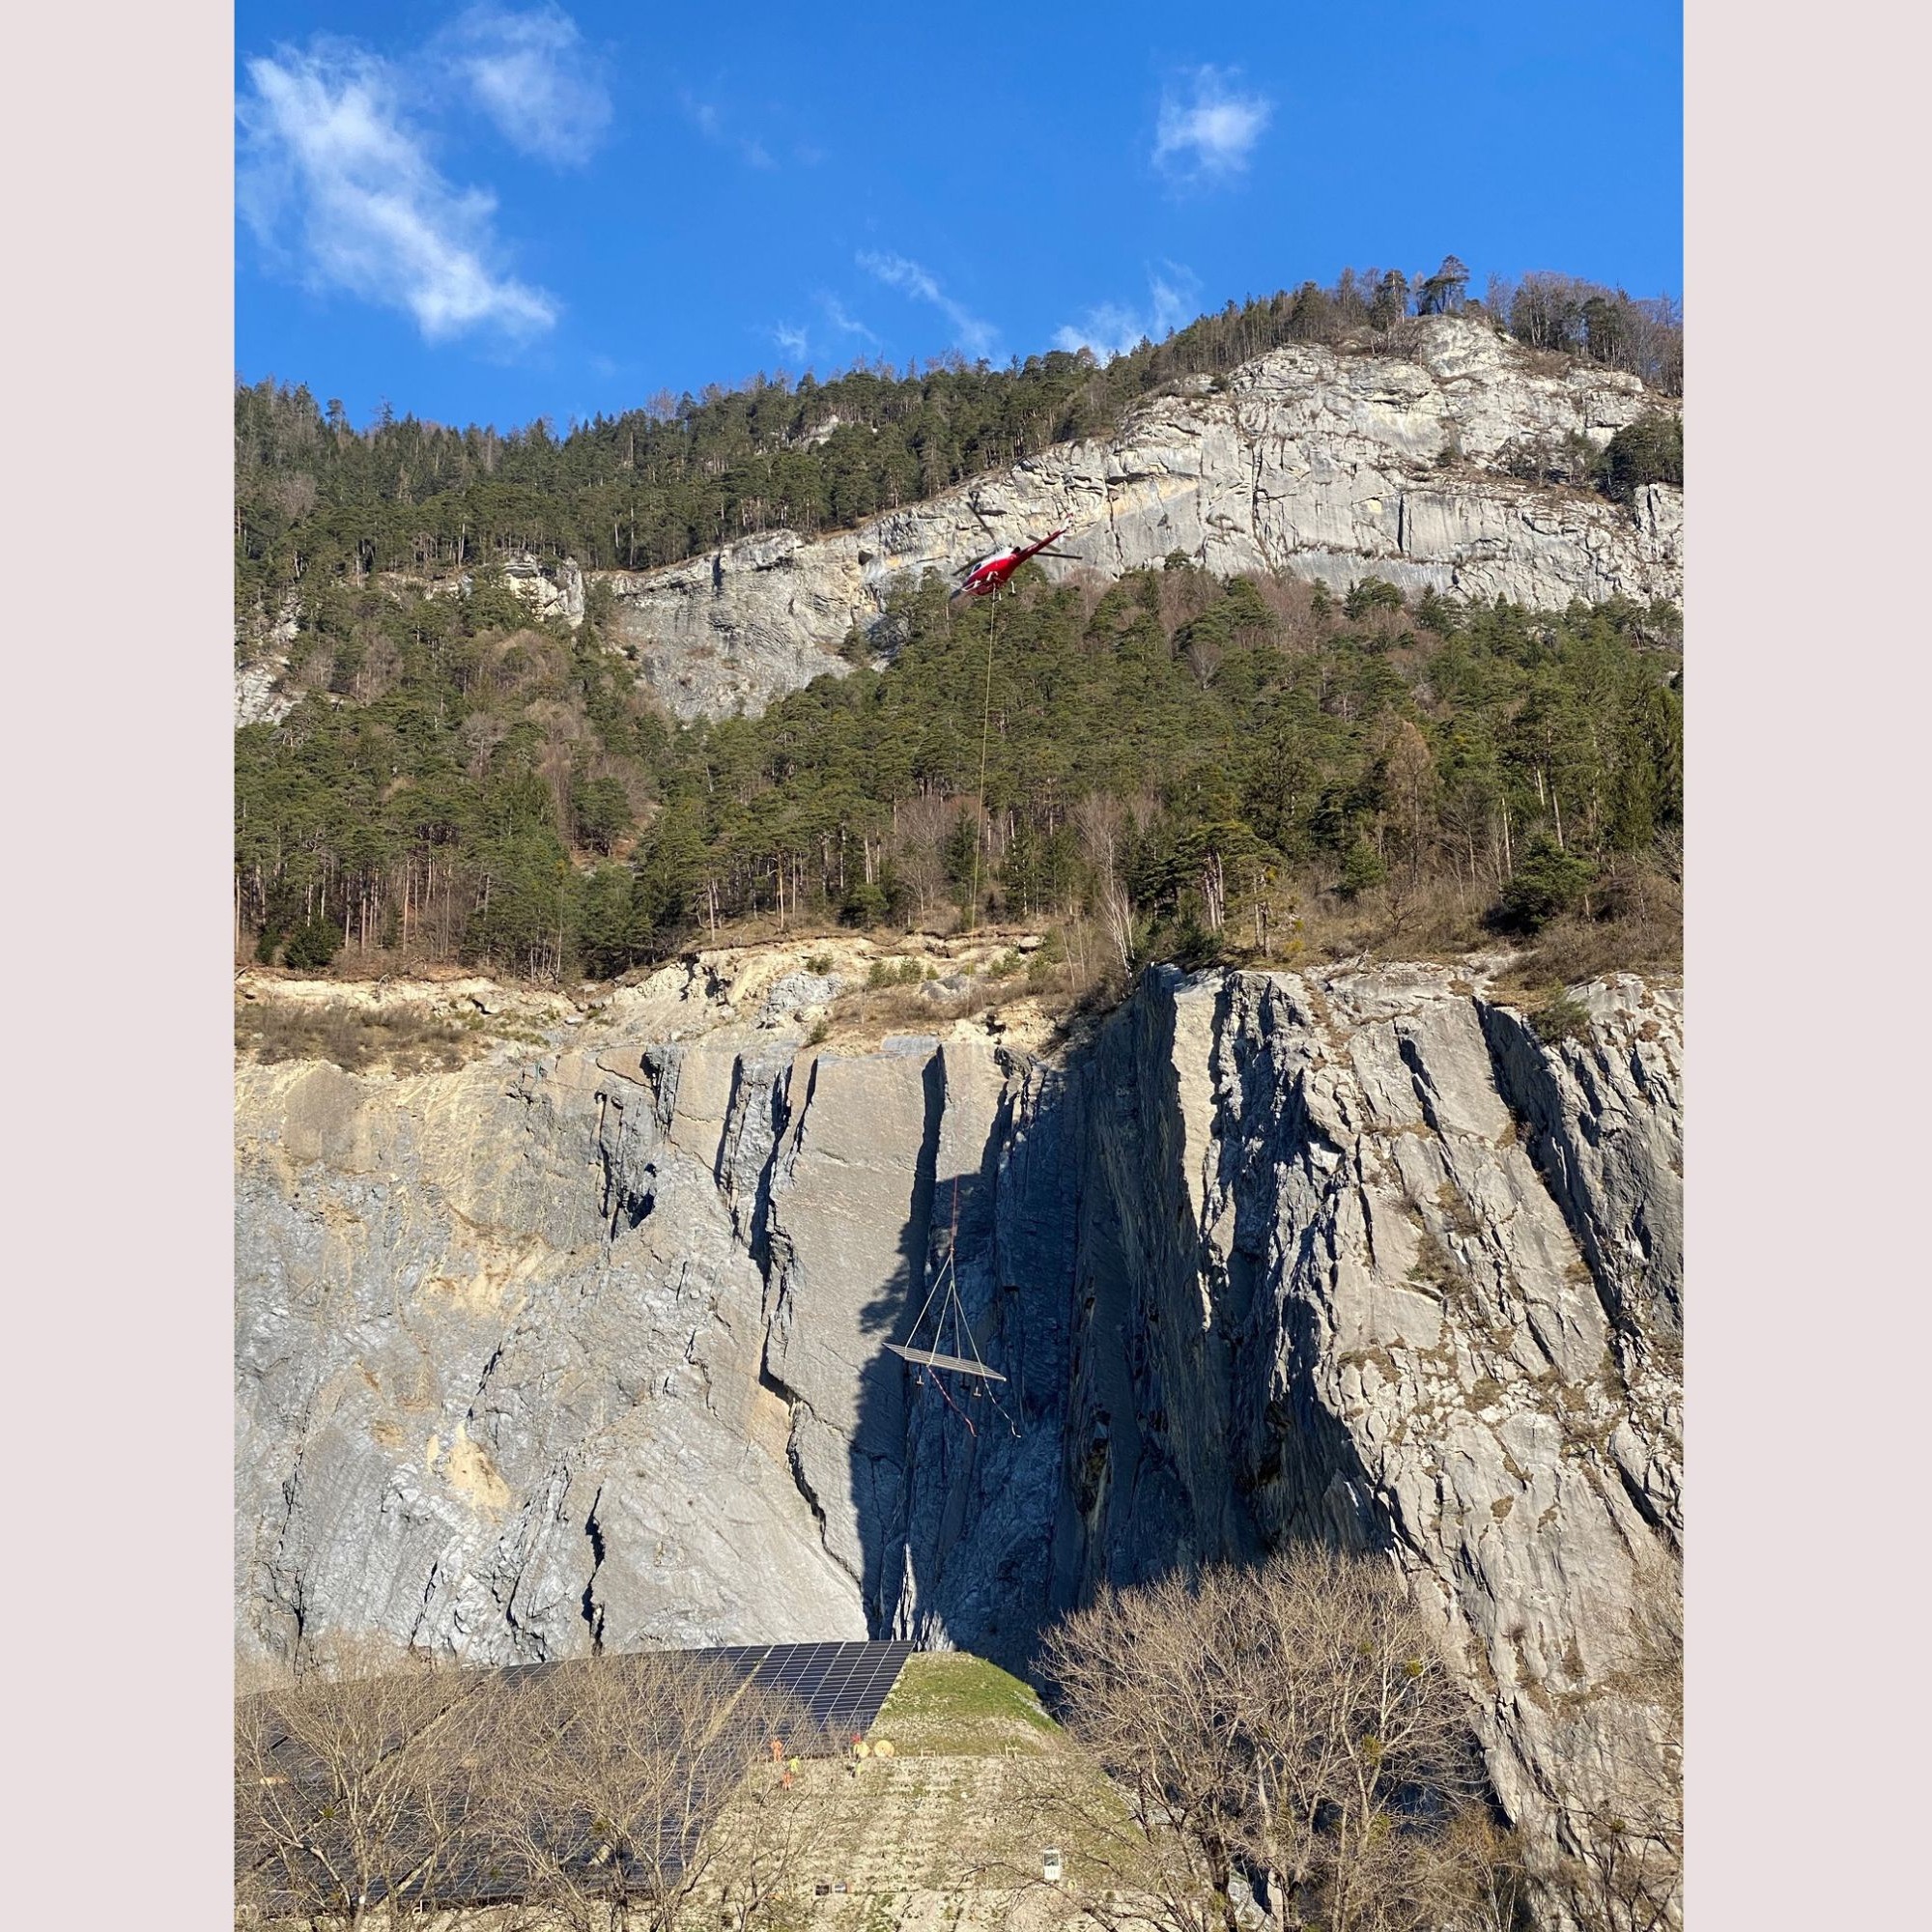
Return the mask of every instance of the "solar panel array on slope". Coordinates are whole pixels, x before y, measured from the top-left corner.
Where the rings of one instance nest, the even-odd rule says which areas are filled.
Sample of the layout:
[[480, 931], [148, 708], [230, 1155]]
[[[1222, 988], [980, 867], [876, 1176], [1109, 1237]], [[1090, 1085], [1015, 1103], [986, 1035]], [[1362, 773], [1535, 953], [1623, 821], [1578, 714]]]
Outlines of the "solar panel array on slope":
[[[806, 1734], [781, 1741], [787, 1755], [815, 1756], [842, 1751], [849, 1736], [869, 1732], [915, 1647], [906, 1642], [846, 1641], [744, 1646], [665, 1653], [695, 1667], [720, 1664], [751, 1689], [779, 1693], [795, 1702], [809, 1720]], [[457, 1846], [436, 1877], [423, 1876], [412, 1892], [415, 1906], [485, 1904], [523, 1896], [522, 1877], [481, 1843]], [[545, 1663], [502, 1666], [474, 1672], [479, 1688], [488, 1679], [513, 1690], [586, 1666], [584, 1660], [561, 1660]], [[285, 1737], [270, 1740], [271, 1753], [287, 1767], [283, 1781], [307, 1786], [323, 1768]], [[269, 1893], [275, 1909], [290, 1910], [295, 1902], [273, 1885]], [[668, 1874], [681, 1863], [681, 1852], [672, 1848], [663, 1860]], [[701, 1782], [709, 1776], [701, 1756], [693, 1770]], [[327, 1802], [326, 1774], [315, 1797]], [[372, 1895], [384, 1896], [387, 1888], [378, 1882]]]
[[[799, 1755], [815, 1755], [818, 1748], [841, 1749], [849, 1736], [869, 1731], [915, 1647], [910, 1642], [858, 1640], [735, 1646], [662, 1653], [698, 1667], [718, 1663], [758, 1690], [782, 1694], [802, 1705], [811, 1720], [812, 1737], [800, 1741]], [[495, 1673], [512, 1684], [582, 1667], [582, 1660], [562, 1660], [546, 1663], [499, 1666]]]
[[808, 1709], [816, 1727], [836, 1747], [851, 1735], [869, 1732], [914, 1647], [906, 1642], [851, 1641], [730, 1647], [711, 1654], [759, 1688], [788, 1694]]

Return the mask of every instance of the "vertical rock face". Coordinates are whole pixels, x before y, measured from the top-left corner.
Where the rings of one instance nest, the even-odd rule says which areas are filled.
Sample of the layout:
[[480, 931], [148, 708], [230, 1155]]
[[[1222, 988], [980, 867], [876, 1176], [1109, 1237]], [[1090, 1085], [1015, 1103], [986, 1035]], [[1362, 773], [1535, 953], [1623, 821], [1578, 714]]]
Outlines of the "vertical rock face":
[[1584, 491], [1532, 486], [1510, 473], [1516, 454], [1576, 438], [1602, 449], [1617, 429], [1648, 412], [1678, 408], [1627, 374], [1585, 364], [1553, 374], [1488, 325], [1442, 316], [1418, 322], [1413, 355], [1356, 355], [1295, 344], [1263, 355], [1217, 383], [1201, 377], [1134, 410], [1115, 435], [1052, 447], [998, 474], [877, 517], [855, 530], [808, 541], [789, 531], [766, 532], [654, 572], [605, 574], [642, 680], [680, 718], [753, 712], [818, 675], [849, 668], [836, 654], [851, 629], [872, 633], [893, 588], [932, 569], [945, 576], [994, 547], [1067, 527], [1059, 549], [1077, 561], [1041, 565], [1055, 575], [1083, 566], [1110, 577], [1181, 553], [1215, 573], [1291, 572], [1343, 588], [1371, 574], [1402, 586], [1559, 609], [1573, 600], [1682, 598], [1682, 492], [1653, 484], [1627, 507]]
[[1438, 968], [1310, 977], [1224, 976], [1151, 988], [1103, 1043], [1092, 1069], [1070, 1406], [1065, 1421], [1067, 1501], [1057, 1539], [1064, 1576], [1129, 1580], [1199, 1554], [1236, 1557], [1308, 1536], [1390, 1554], [1436, 1605], [1471, 1686], [1495, 1784], [1509, 1811], [1548, 1845], [1575, 1836], [1565, 1821], [1611, 1788], [1603, 1741], [1623, 1692], [1631, 1627], [1649, 1574], [1667, 1564], [1680, 1541], [1680, 1018], [1674, 995], [1628, 979], [1587, 988], [1588, 1034], [1554, 1047]]
[[863, 1610], [791, 1480], [786, 1406], [762, 1383], [764, 1282], [740, 1235], [728, 1152], [755, 1134], [755, 1065], [730, 1060], [729, 1116], [706, 1119], [701, 1076], [719, 1058], [620, 1049], [418, 1081], [356, 1082], [327, 1067], [260, 1070], [243, 1078], [239, 1251], [240, 1483], [242, 1640], [280, 1649], [303, 1627], [375, 1627], [484, 1660], [548, 1657], [584, 1648], [597, 1634], [620, 1643], [865, 1634]]
[[[1033, 1063], [966, 1031], [848, 1054], [805, 1049], [798, 1021], [693, 968], [668, 970], [561, 1051], [417, 1080], [354, 1079], [327, 1065], [243, 1069], [239, 1112], [240, 1636], [246, 1647], [285, 1648], [300, 1629], [372, 1626], [477, 1659], [552, 1657], [589, 1646], [903, 1634], [1025, 1665], [1042, 1623], [1095, 1586], [1314, 1536], [1384, 1554], [1416, 1580], [1463, 1665], [1499, 1796], [1546, 1848], [1613, 1775], [1624, 1636], [1646, 1576], [1679, 1538], [1680, 1016], [1674, 993], [1629, 978], [1582, 988], [1588, 1027], [1554, 1046], [1448, 968], [1153, 976], [1066, 1065]], [[936, 1283], [952, 1283], [981, 1356], [1009, 1378], [981, 1399], [893, 1356]]]

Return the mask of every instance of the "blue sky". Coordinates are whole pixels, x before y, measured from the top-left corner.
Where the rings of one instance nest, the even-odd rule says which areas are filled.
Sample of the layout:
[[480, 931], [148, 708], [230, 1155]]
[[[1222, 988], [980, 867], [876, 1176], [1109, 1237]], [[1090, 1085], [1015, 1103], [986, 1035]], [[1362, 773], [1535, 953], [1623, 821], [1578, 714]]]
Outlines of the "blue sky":
[[237, 14], [237, 363], [240, 376], [301, 381], [364, 422], [379, 405], [453, 422], [569, 421], [638, 405], [653, 392], [886, 356], [899, 366], [954, 349], [995, 360], [1085, 341], [1103, 354], [1240, 298], [1370, 265], [1426, 271], [1453, 249], [1483, 278], [1550, 268], [1653, 294], [1682, 290], [1681, 6], [1639, 0], [1609, 9], [1494, 0], [1461, 6], [1353, 0], [1202, 9], [1171, 1], [1030, 14], [1020, 9], [641, 5], [244, 0]]

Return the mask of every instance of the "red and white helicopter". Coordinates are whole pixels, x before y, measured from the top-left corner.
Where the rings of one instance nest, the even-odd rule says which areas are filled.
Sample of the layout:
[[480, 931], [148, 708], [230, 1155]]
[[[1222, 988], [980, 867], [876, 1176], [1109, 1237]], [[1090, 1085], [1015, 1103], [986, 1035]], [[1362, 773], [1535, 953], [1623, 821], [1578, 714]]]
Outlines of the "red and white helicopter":
[[963, 568], [963, 581], [952, 594], [951, 601], [994, 594], [1005, 586], [1022, 563], [1038, 554], [1064, 556], [1069, 554], [1051, 551], [1048, 547], [1068, 532], [1063, 526], [1037, 542], [1024, 547], [1005, 547]]

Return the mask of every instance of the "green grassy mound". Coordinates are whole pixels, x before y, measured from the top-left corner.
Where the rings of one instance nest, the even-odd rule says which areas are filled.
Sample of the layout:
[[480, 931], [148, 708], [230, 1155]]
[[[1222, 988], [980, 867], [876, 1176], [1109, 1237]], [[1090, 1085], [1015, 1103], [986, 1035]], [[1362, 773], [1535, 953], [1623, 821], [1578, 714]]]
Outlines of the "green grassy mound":
[[1060, 1729], [1027, 1684], [984, 1660], [965, 1653], [925, 1653], [909, 1659], [871, 1733], [875, 1739], [889, 1739], [899, 1753], [928, 1756], [970, 1756], [1034, 1754], [1051, 1748], [1060, 1739]]

